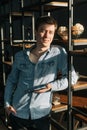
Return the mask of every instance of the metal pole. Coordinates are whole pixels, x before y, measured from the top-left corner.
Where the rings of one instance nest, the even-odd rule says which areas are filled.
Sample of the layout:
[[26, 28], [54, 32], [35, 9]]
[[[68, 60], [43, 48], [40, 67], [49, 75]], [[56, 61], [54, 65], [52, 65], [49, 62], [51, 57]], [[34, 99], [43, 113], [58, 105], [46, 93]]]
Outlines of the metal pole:
[[[69, 71], [68, 76], [69, 83], [68, 92], [68, 130], [72, 130], [73, 129], [72, 126], [72, 91], [71, 78], [71, 67], [73, 64], [73, 59], [71, 55], [70, 54], [69, 52], [68, 54], [68, 70], [69, 68], [68, 73]], [[68, 47], [70, 53], [71, 50], [73, 50], [72, 41], [72, 33], [71, 35], [72, 31], [71, 33], [71, 28], [73, 24], [73, 0], [69, 0], [68, 2], [68, 6], [69, 14], [68, 13], [69, 17], [69, 40], [68, 38], [69, 42], [69, 49]]]
[[4, 60], [5, 62], [4, 53], [4, 38], [3, 27], [1, 27], [1, 42], [2, 52], [2, 56], [3, 68], [3, 84], [5, 87], [6, 80], [5, 71]]

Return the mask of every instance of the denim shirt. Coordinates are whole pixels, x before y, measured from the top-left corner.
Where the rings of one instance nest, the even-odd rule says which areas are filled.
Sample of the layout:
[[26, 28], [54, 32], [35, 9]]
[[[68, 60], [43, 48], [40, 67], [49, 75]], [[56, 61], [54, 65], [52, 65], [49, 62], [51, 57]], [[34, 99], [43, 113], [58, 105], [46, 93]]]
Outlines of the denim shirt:
[[[65, 89], [68, 87], [67, 72], [67, 54], [64, 48], [61, 47], [56, 45], [52, 45], [48, 50], [47, 52], [46, 52], [41, 56], [36, 64], [32, 63], [29, 59], [29, 55], [32, 48], [26, 49], [16, 53], [12, 67], [11, 73], [8, 76], [6, 85], [5, 90], [4, 101], [5, 99], [5, 106], [7, 106], [11, 105], [15, 108], [17, 113], [15, 116], [25, 119], [29, 119], [27, 118], [31, 117], [31, 119], [37, 119], [45, 116], [49, 114], [51, 110], [52, 106], [52, 92], [56, 91], [60, 91]], [[42, 93], [35, 93], [34, 90], [38, 89], [45, 88], [47, 83], [49, 83], [52, 85], [52, 89], [49, 91]], [[60, 72], [62, 73], [62, 77], [60, 78], [58, 78], [58, 73]]]

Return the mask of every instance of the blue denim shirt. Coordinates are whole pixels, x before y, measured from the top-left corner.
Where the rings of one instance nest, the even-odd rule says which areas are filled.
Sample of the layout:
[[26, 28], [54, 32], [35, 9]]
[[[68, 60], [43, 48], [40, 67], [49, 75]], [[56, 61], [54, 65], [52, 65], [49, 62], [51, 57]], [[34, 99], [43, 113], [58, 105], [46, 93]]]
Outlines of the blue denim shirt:
[[[37, 119], [49, 114], [51, 110], [52, 106], [52, 92], [54, 91], [58, 91], [66, 89], [68, 87], [67, 72], [67, 54], [64, 48], [60, 47], [61, 46], [52, 45], [48, 50], [47, 52], [46, 52], [41, 56], [36, 64], [32, 63], [29, 59], [29, 55], [32, 48], [23, 50], [23, 51], [18, 52], [15, 56], [14, 61], [11, 72], [8, 77], [7, 80], [5, 91], [5, 97], [4, 95], [5, 102], [5, 106], [7, 106], [11, 105], [16, 109], [17, 113], [15, 116], [22, 118], [27, 119], [31, 116], [31, 119]], [[35, 93], [34, 90], [37, 89], [44, 88], [49, 82], [52, 86], [52, 88], [50, 91], [42, 93]], [[62, 74], [62, 78], [58, 78], [58, 72], [61, 72]]]

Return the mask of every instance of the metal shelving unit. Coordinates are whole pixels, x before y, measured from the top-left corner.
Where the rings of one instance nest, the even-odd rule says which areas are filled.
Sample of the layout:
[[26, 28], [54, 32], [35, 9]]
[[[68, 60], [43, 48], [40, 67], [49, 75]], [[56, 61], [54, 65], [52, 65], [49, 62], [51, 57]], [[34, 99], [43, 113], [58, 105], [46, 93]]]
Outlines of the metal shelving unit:
[[[10, 66], [13, 62], [14, 58], [14, 54], [12, 50], [14, 50], [14, 47], [20, 47], [20, 49], [27, 47], [30, 47], [30, 43], [31, 44], [35, 43], [35, 39], [34, 26], [34, 21], [35, 23], [34, 17], [34, 13], [29, 11], [25, 12], [26, 11], [22, 12], [23, 1], [21, 0], [21, 2], [17, 4], [19, 4], [19, 11], [16, 11], [16, 8], [14, 12], [13, 10], [13, 6], [14, 2], [15, 1], [5, 0], [0, 1], [1, 11], [0, 15], [1, 19], [1, 24], [0, 22], [1, 26], [0, 28], [1, 32], [1, 41], [2, 55], [3, 71], [3, 84], [5, 87], [6, 77], [6, 70], [5, 66], [10, 64]], [[7, 60], [5, 56], [6, 48], [9, 48], [10, 46], [10, 53], [11, 53], [9, 57], [9, 61]], [[17, 26], [19, 30], [20, 29], [20, 36], [18, 39], [17, 34], [15, 37], [16, 32], [15, 31], [14, 25], [16, 25], [16, 28]], [[25, 27], [25, 23], [26, 19], [31, 22], [31, 27], [32, 28], [28, 29], [29, 25], [27, 23], [27, 27]], [[30, 37], [28, 37], [29, 33], [30, 34], [32, 35], [30, 40]], [[28, 34], [26, 34], [26, 31], [27, 29], [27, 32]], [[25, 34], [28, 35], [26, 37]], [[18, 25], [17, 23], [18, 21]], [[30, 31], [32, 32], [29, 32]]]
[[80, 49], [76, 50], [73, 48], [76, 46], [82, 46], [87, 45], [87, 39], [74, 39], [74, 40], [72, 39], [71, 28], [73, 25], [74, 20], [73, 16], [74, 18], [74, 12], [73, 14], [74, 10], [75, 5], [76, 6], [80, 6], [82, 4], [87, 3], [87, 1], [83, 0], [85, 1], [80, 1], [82, 0], [79, 1], [69, 0], [69, 53], [68, 57], [69, 69], [69, 83], [68, 94], [69, 92], [68, 99], [68, 122], [69, 122], [68, 126], [68, 130], [74, 130], [74, 124], [73, 119], [75, 116], [73, 113], [75, 112], [80, 114], [81, 115], [85, 117], [83, 118], [87, 117], [87, 112], [86, 114], [84, 110], [84, 112], [80, 110], [81, 109], [75, 107], [74, 105], [73, 107], [73, 97], [74, 91], [78, 91], [86, 89], [85, 90], [87, 89], [87, 79], [84, 80], [86, 81], [80, 81], [75, 85], [72, 87], [71, 82], [71, 64], [73, 64], [73, 58], [74, 56], [78, 56], [82, 57], [83, 56], [87, 56], [87, 51], [86, 53], [85, 48], [82, 50], [78, 50]]
[[[64, 106], [64, 109], [59, 109], [59, 106], [55, 108], [52, 108], [52, 112], [57, 113], [57, 112], [66, 111], [68, 112], [67, 128], [65, 128], [62, 126], [52, 118], [52, 123], [55, 127], [55, 128], [63, 130], [73, 130], [73, 117], [76, 115], [73, 115], [73, 111], [78, 112], [82, 115], [87, 117], [87, 114], [83, 112], [79, 111], [80, 110], [72, 106], [73, 102], [72, 99], [74, 91], [79, 91], [85, 89], [87, 89], [87, 81], [83, 83], [84, 82], [79, 82], [79, 84], [74, 86], [71, 85], [71, 64], [73, 64], [73, 57], [76, 56], [87, 56], [87, 51], [85, 48], [81, 50], [74, 50], [73, 47], [76, 46], [81, 45], [79, 46], [86, 45], [87, 45], [87, 39], [76, 39], [72, 40], [71, 29], [72, 24], [73, 25], [73, 15], [74, 6], [76, 6], [87, 3], [87, 1], [85, 0], [74, 0], [76, 1], [70, 0], [63, 0], [61, 3], [61, 0], [54, 0], [56, 1], [50, 0], [39, 0], [30, 4], [25, 6], [25, 0], [21, 0], [20, 8], [19, 12], [13, 12], [12, 9], [12, 2], [14, 1], [8, 0], [2, 0], [0, 3], [1, 6], [5, 7], [3, 6], [6, 4], [10, 3], [9, 6], [10, 7], [8, 13], [6, 12], [4, 13], [1, 21], [2, 21], [1, 26], [1, 37], [2, 55], [2, 62], [4, 62], [3, 67], [3, 82], [4, 86], [6, 81], [5, 69], [5, 65], [7, 64], [11, 66], [13, 62], [13, 54], [10, 61], [5, 61], [5, 44], [9, 43], [12, 49], [14, 47], [19, 47], [23, 49], [30, 46], [30, 44], [35, 43], [36, 43], [35, 38], [35, 36], [34, 29], [35, 31], [34, 24], [35, 19], [34, 12], [38, 12], [40, 15], [44, 15], [46, 12], [49, 16], [52, 11], [59, 10], [62, 8], [68, 8], [68, 20], [69, 34], [69, 38], [68, 43], [69, 41], [68, 50], [69, 58], [68, 56], [69, 72], [69, 79], [68, 96], [67, 95], [68, 100], [67, 105]], [[20, 19], [21, 19], [21, 26], [22, 38], [20, 39], [15, 39], [13, 36], [13, 21]], [[25, 26], [24, 21], [25, 17], [27, 17], [31, 18], [32, 26], [32, 39], [26, 39], [25, 36]], [[2, 22], [6, 20], [9, 24], [9, 39], [8, 39], [4, 36], [6, 35], [5, 33], [6, 29], [5, 22], [4, 23]], [[5, 8], [3, 8], [3, 11], [6, 11]], [[83, 84], [80, 84], [81, 83]]]

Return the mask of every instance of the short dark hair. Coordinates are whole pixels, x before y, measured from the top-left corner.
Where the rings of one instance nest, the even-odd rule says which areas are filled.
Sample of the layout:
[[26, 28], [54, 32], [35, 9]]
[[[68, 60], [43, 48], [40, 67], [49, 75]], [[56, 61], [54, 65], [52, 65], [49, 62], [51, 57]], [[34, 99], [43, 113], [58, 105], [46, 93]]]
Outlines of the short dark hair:
[[36, 20], [35, 27], [36, 32], [40, 26], [44, 24], [48, 24], [53, 25], [55, 26], [55, 30], [57, 30], [57, 25], [58, 27], [57, 21], [51, 16], [42, 16], [40, 17]]

